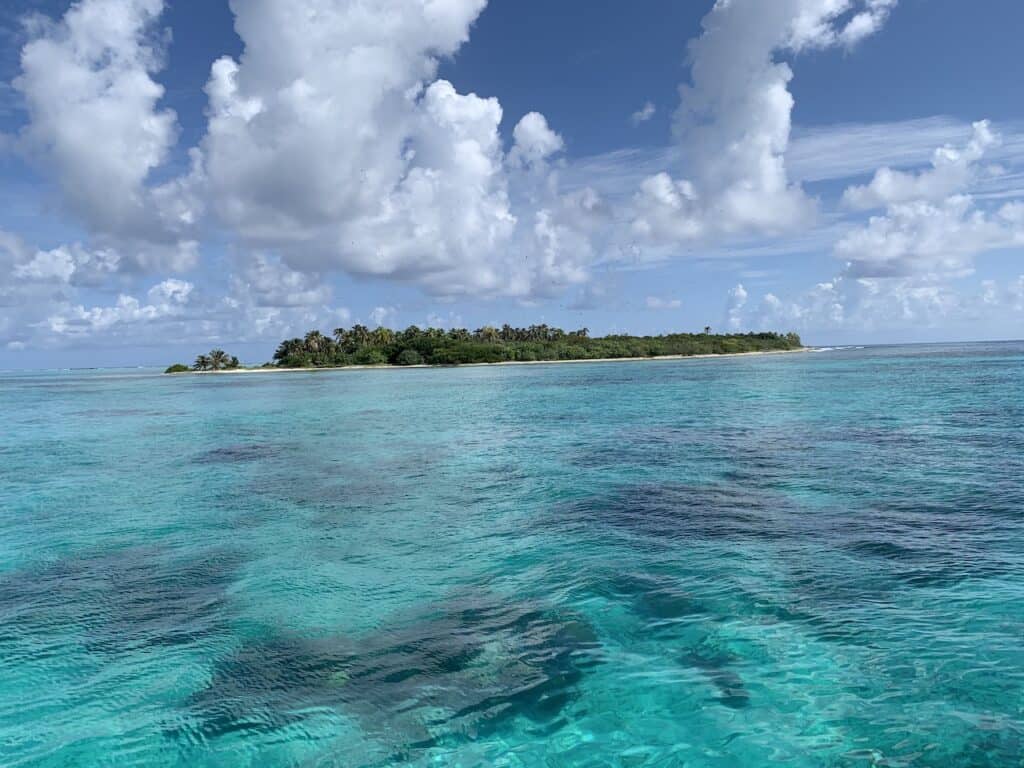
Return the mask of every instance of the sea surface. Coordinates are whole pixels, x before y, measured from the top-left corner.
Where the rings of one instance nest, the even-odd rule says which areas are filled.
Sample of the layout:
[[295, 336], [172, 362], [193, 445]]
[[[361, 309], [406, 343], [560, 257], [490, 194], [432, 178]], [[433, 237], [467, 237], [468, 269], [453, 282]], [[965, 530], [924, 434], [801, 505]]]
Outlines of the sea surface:
[[0, 373], [0, 766], [745, 766], [1018, 767], [1024, 765], [1024, 343], [832, 349], [818, 353], [674, 361], [171, 377], [146, 370]]

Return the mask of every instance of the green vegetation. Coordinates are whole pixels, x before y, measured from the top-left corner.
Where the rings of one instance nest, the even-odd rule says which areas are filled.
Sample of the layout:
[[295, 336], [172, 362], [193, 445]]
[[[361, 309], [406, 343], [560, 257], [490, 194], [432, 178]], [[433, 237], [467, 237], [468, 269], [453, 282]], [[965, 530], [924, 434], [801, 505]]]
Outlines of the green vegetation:
[[301, 338], [290, 339], [281, 343], [274, 354], [274, 363], [280, 367], [332, 367], [350, 365], [447, 365], [520, 361], [546, 361], [709, 354], [792, 350], [801, 348], [800, 336], [792, 333], [711, 334], [707, 327], [704, 333], [638, 337], [622, 335], [591, 338], [586, 328], [568, 332], [545, 325], [516, 328], [504, 324], [500, 329], [488, 326], [477, 330], [421, 328], [414, 326], [398, 332], [385, 328], [370, 329], [360, 324], [349, 329], [337, 328], [331, 338], [314, 329]]
[[188, 372], [192, 370], [189, 366], [181, 363], [177, 363], [172, 365], [165, 369], [164, 373], [168, 374]]
[[199, 355], [191, 369], [195, 371], [213, 371], [237, 369], [240, 365], [238, 357], [230, 356], [222, 350], [218, 349], [214, 349], [208, 355]]
[[421, 354], [414, 349], [403, 349], [397, 357], [396, 362], [397, 365], [407, 366], [414, 365], [423, 365], [423, 358]]

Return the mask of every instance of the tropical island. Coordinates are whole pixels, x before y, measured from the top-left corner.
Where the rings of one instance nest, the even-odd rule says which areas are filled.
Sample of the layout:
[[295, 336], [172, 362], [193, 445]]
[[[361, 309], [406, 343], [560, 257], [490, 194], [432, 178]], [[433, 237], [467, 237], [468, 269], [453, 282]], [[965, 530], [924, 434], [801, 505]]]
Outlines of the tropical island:
[[[330, 337], [317, 330], [310, 331], [304, 337], [285, 340], [276, 348], [272, 363], [265, 363], [263, 368], [291, 369], [334, 368], [357, 366], [410, 366], [627, 359], [795, 351], [803, 348], [800, 338], [796, 333], [779, 334], [775, 332], [712, 334], [710, 327], [699, 333], [682, 333], [653, 336], [610, 335], [592, 338], [586, 328], [569, 331], [545, 325], [532, 325], [527, 328], [486, 326], [477, 330], [410, 327], [400, 332], [383, 327], [371, 329], [361, 324], [349, 328], [337, 328]], [[193, 365], [176, 364], [167, 369], [167, 373], [241, 369], [238, 359], [219, 349], [198, 357]]]

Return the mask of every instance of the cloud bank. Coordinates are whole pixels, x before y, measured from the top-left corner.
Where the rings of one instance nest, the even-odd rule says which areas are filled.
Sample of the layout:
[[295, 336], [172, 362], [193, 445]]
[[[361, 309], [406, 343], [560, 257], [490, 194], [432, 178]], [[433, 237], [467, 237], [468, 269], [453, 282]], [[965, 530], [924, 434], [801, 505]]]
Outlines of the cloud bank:
[[[688, 43], [689, 77], [681, 84], [668, 147], [644, 154], [627, 148], [598, 158], [576, 158], [558, 128], [538, 111], [506, 116], [498, 95], [467, 93], [438, 75], [440, 62], [466, 44], [487, 0], [231, 0], [242, 53], [213, 60], [206, 85], [206, 131], [194, 147], [179, 147], [178, 116], [162, 104], [168, 30], [161, 27], [165, 0], [78, 0], [58, 19], [35, 18], [28, 25], [14, 88], [24, 102], [24, 128], [10, 142], [58, 188], [62, 207], [85, 231], [82, 241], [37, 248], [12, 233], [0, 233], [0, 338], [9, 347], [66, 340], [142, 338], [147, 327], [195, 339], [270, 338], [352, 316], [332, 287], [336, 274], [406, 284], [434, 300], [501, 299], [537, 304], [557, 299], [578, 310], [608, 302], [601, 272], [701, 254], [818, 252], [833, 277], [789, 300], [739, 284], [726, 297], [725, 325], [734, 330], [765, 323], [803, 328], [833, 328], [870, 312], [895, 321], [950, 310], [949, 282], [971, 274], [979, 254], [1023, 245], [1024, 211], [1017, 167], [1024, 142], [1002, 144], [996, 127], [980, 120], [962, 143], [945, 140], [929, 157], [923, 143], [961, 130], [941, 120], [921, 121], [901, 134], [879, 126], [844, 126], [802, 134], [794, 132], [792, 80], [801, 52], [850, 51], [883, 28], [897, 0], [717, 0], [703, 19], [699, 36]], [[818, 199], [804, 184], [858, 175], [837, 201]], [[640, 304], [651, 310], [680, 309], [690, 302], [649, 295]], [[1004, 309], [1017, 306], [1011, 283], [988, 291]], [[229, 254], [211, 268], [206, 242], [227, 242]], [[367, 322], [397, 323], [395, 306], [374, 308]], [[216, 292], [203, 284], [202, 269], [228, 270]], [[658, 111], [649, 100], [629, 119], [636, 126]]]

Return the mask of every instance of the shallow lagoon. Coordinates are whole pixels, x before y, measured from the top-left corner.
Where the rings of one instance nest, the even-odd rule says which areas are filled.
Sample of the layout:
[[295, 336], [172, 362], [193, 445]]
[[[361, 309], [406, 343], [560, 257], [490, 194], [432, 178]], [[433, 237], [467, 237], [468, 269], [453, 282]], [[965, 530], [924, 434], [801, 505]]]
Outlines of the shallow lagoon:
[[9, 765], [387, 766], [391, 765], [1018, 766], [1024, 746], [1024, 344], [852, 348], [812, 354], [684, 361], [191, 377], [117, 371], [0, 374], [0, 764]]

